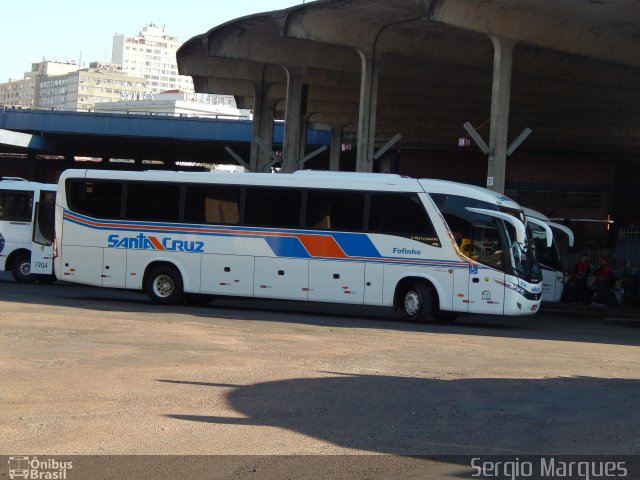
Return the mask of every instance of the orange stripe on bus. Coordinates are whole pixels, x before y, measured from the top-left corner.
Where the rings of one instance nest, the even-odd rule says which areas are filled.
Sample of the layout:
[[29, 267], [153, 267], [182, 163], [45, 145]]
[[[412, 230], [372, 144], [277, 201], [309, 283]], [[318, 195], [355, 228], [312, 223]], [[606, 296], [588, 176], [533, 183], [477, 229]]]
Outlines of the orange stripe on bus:
[[328, 235], [311, 235], [299, 234], [298, 237], [310, 255], [314, 257], [346, 258], [346, 254], [338, 244], [334, 238]]

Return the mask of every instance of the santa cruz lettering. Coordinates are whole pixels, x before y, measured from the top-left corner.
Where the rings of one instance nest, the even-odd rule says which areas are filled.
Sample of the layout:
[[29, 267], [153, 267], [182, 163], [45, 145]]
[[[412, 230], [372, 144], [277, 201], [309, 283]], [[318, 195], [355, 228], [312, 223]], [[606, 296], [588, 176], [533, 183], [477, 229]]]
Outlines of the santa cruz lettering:
[[198, 241], [178, 240], [170, 237], [166, 237], [159, 239], [157, 237], [140, 234], [136, 236], [128, 237], [122, 237], [116, 233], [108, 236], [108, 248], [120, 248], [150, 250], [186, 252], [202, 253], [204, 249], [204, 242]]

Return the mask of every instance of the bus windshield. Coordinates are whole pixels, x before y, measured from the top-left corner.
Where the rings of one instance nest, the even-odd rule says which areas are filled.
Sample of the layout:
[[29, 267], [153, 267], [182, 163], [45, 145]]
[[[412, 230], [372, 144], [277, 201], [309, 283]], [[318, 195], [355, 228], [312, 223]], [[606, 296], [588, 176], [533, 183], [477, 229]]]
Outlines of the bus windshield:
[[[490, 211], [513, 216], [522, 222], [525, 218], [521, 211], [499, 208], [495, 205], [480, 201], [475, 201], [468, 198], [442, 194], [432, 194], [433, 199], [443, 215], [458, 245], [460, 252], [471, 259], [485, 265], [534, 283], [539, 282], [541, 278], [535, 252], [535, 246], [529, 230], [524, 244], [518, 242], [518, 237], [514, 225], [502, 219], [489, 215]], [[479, 209], [483, 209], [487, 213], [482, 213]]]
[[[516, 240], [516, 235], [515, 230], [511, 225], [507, 225], [507, 233], [511, 247], [512, 263], [512, 267], [515, 274], [519, 277], [531, 282], [540, 282], [542, 277], [538, 262], [537, 247], [536, 239], [531, 228], [526, 229], [527, 238], [525, 244], [519, 244]], [[521, 222], [525, 223], [525, 216], [523, 210], [517, 210], [501, 207], [501, 211], [519, 219]], [[547, 240], [545, 235], [544, 240]]]
[[557, 244], [554, 239], [551, 247], [547, 247], [547, 232], [540, 226], [533, 224], [529, 224], [533, 241], [535, 245], [536, 254], [539, 262], [543, 265], [558, 270], [564, 269], [561, 263]]
[[521, 244], [516, 241], [515, 230], [511, 225], [507, 225], [506, 233], [510, 247], [509, 252], [511, 259], [511, 266], [515, 275], [530, 282], [538, 282], [542, 279], [536, 253], [536, 244], [534, 240], [530, 229], [527, 229], [527, 240], [525, 244]]

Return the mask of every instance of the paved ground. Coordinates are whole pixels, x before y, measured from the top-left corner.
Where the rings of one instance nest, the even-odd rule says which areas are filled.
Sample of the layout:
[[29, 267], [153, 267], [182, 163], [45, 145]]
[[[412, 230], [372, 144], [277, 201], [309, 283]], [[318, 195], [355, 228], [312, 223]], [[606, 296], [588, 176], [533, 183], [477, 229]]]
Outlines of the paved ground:
[[258, 301], [219, 300], [206, 307], [160, 307], [149, 304], [142, 294], [63, 285], [17, 285], [5, 276], [0, 278], [0, 454], [142, 454], [321, 455], [368, 454], [431, 456], [430, 471], [438, 472], [437, 455], [543, 454], [640, 454], [640, 330], [604, 323], [605, 315], [563, 315], [551, 308], [534, 317], [502, 318], [469, 315], [452, 325], [414, 325], [394, 321], [390, 312], [366, 308]]

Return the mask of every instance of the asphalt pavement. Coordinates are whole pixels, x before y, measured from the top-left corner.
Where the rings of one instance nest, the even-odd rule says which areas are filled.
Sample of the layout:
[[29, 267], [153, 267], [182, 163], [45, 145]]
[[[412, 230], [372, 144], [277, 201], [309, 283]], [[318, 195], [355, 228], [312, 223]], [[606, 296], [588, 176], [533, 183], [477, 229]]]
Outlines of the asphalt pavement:
[[[620, 325], [631, 327], [640, 327], [640, 305], [628, 307], [616, 306], [606, 306], [606, 307], [587, 305], [570, 302], [543, 302], [539, 312], [551, 315], [556, 315], [583, 318], [588, 321], [601, 321], [604, 323]], [[13, 281], [9, 272], [0, 272], [0, 281]]]

